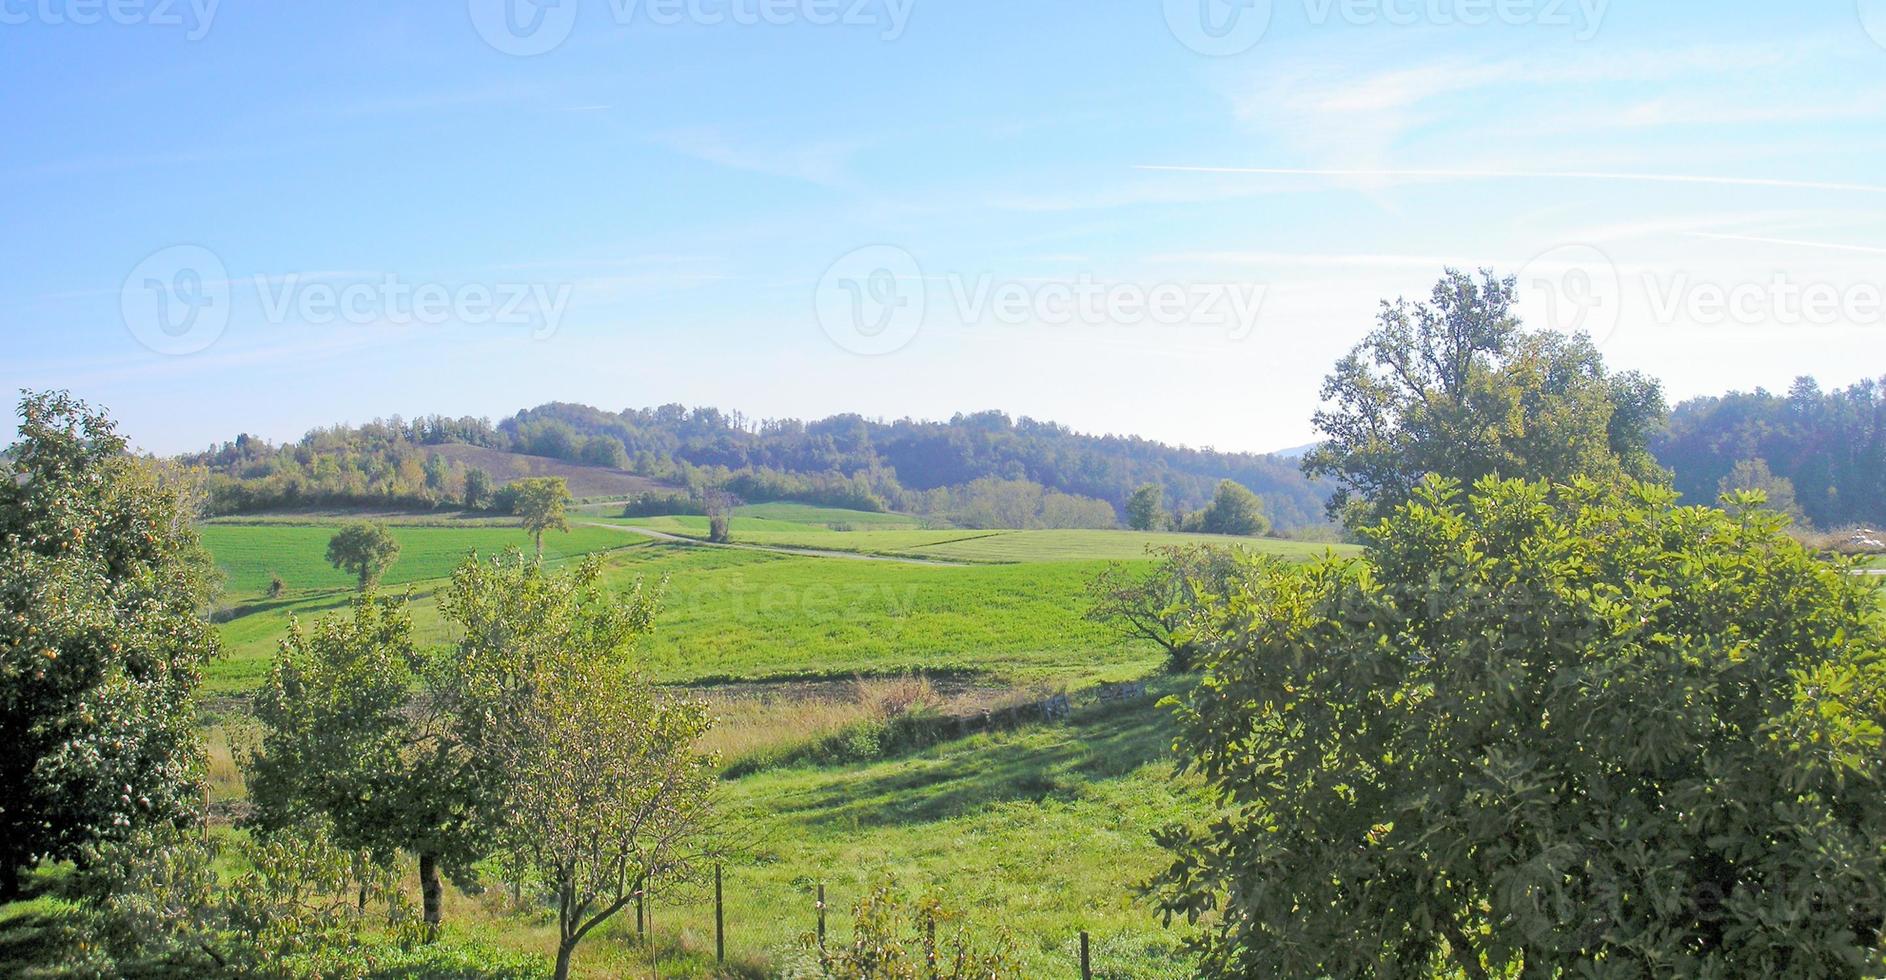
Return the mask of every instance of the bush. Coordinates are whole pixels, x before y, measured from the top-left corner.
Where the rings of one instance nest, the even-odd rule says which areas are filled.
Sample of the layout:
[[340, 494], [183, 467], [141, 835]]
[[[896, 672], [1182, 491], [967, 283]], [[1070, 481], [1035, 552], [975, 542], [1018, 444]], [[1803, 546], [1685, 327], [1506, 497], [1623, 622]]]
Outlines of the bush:
[[1273, 561], [1258, 567], [1210, 610], [1218, 623], [1198, 688], [1180, 707], [1178, 747], [1230, 808], [1220, 824], [1161, 835], [1174, 860], [1157, 884], [1166, 915], [1215, 922], [1194, 940], [1201, 976], [1609, 976], [1879, 976], [1886, 967], [1879, 945], [1886, 909], [1886, 633], [1873, 589], [1786, 537], [1782, 518], [1764, 509], [1679, 507], [1663, 488], [1482, 482], [1468, 498], [1453, 485], [1431, 479], [1387, 519], [1366, 530], [1368, 564], [1327, 561], [1301, 571]]
[[987, 947], [979, 947], [958, 914], [945, 907], [939, 898], [930, 895], [913, 901], [900, 893], [894, 880], [886, 878], [852, 908], [853, 935], [849, 945], [829, 941], [821, 950], [814, 935], [802, 938], [802, 947], [818, 966], [812, 976], [843, 980], [995, 980], [1024, 976], [1012, 953], [1012, 942], [1006, 931], [997, 930]]

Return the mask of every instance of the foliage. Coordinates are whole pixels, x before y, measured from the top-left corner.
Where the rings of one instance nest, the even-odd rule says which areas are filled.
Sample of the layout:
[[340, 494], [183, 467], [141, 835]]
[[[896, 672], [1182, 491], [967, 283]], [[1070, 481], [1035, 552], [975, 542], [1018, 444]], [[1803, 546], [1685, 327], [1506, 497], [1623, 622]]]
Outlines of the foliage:
[[1201, 597], [1220, 594], [1253, 556], [1239, 550], [1215, 546], [1191, 545], [1148, 549], [1149, 554], [1160, 556], [1158, 564], [1147, 570], [1113, 562], [1089, 584], [1087, 620], [1108, 624], [1126, 638], [1151, 640], [1166, 651], [1166, 670], [1176, 673], [1190, 671], [1206, 637], [1201, 632], [1210, 626], [1199, 615]]
[[564, 648], [558, 664], [541, 664], [534, 695], [516, 718], [506, 740], [504, 762], [517, 777], [509, 787], [501, 836], [510, 863], [554, 897], [558, 928], [556, 980], [567, 978], [575, 949], [590, 932], [629, 905], [640, 892], [698, 879], [711, 861], [716, 759], [698, 752], [695, 745], [712, 724], [704, 702], [665, 698], [618, 662], [625, 650], [606, 646], [583, 650]]
[[570, 531], [566, 508], [571, 499], [566, 481], [560, 477], [543, 477], [516, 480], [506, 488], [515, 494], [512, 510], [520, 519], [521, 526], [535, 538], [537, 555], [542, 556], [542, 535], [548, 530]]
[[1479, 281], [1451, 268], [1434, 287], [1430, 303], [1383, 302], [1376, 329], [1338, 363], [1322, 385], [1322, 399], [1333, 404], [1318, 411], [1314, 420], [1327, 439], [1303, 458], [1304, 472], [1338, 483], [1328, 509], [1332, 517], [1353, 509], [1351, 524], [1364, 525], [1408, 499], [1425, 475], [1434, 474], [1469, 483], [1486, 476], [1566, 482], [1578, 476], [1658, 480], [1663, 476], [1646, 448], [1651, 431], [1665, 415], [1659, 384], [1634, 372], [1610, 373], [1588, 336], [1525, 332], [1512, 310], [1517, 282], [1483, 270]]
[[1713, 500], [1720, 484], [1742, 460], [1762, 459], [1778, 479], [1788, 480], [1808, 521], [1818, 528], [1886, 525], [1886, 379], [1864, 380], [1845, 389], [1823, 391], [1812, 378], [1801, 377], [1783, 395], [1760, 390], [1693, 399], [1677, 404], [1666, 428], [1653, 439], [1652, 448], [1660, 462], [1675, 471], [1675, 487], [1694, 503]]
[[713, 543], [719, 543], [723, 544], [732, 542], [732, 538], [728, 517], [717, 514], [709, 517], [709, 531], [708, 540]]
[[[362, 855], [337, 847], [317, 823], [239, 841], [228, 856], [219, 840], [176, 828], [149, 829], [95, 852], [80, 875], [79, 886], [90, 907], [88, 937], [74, 952], [92, 959], [91, 968], [107, 976], [258, 977], [303, 980], [364, 977], [368, 971], [367, 930], [388, 927], [401, 934], [412, 918], [398, 891], [396, 878]], [[226, 860], [242, 871], [227, 875], [218, 871]]]
[[1138, 487], [1128, 499], [1126, 507], [1128, 525], [1131, 529], [1143, 531], [1156, 531], [1164, 529], [1166, 522], [1163, 487], [1159, 484], [1151, 483]]
[[177, 484], [128, 454], [110, 419], [63, 393], [27, 393], [20, 402], [20, 438], [7, 453], [10, 462], [0, 476], [0, 744], [0, 893], [14, 890], [18, 873], [42, 859], [72, 859], [86, 846], [143, 826], [184, 820], [195, 810], [201, 755], [191, 717], [203, 666], [218, 652], [217, 638], [201, 615], [211, 591], [212, 573]]
[[433, 702], [452, 722], [454, 737], [478, 767], [472, 778], [496, 794], [493, 828], [512, 871], [543, 885], [555, 898], [559, 924], [558, 977], [566, 976], [573, 950], [588, 933], [631, 901], [642, 882], [682, 878], [691, 872], [713, 782], [713, 762], [692, 750], [709, 721], [699, 703], [662, 701], [624, 662], [635, 641], [650, 632], [657, 599], [638, 584], [624, 597], [613, 596], [600, 583], [601, 564], [592, 559], [565, 573], [552, 573], [514, 553], [493, 561], [467, 560], [455, 573], [443, 605], [464, 638], [431, 689]]
[[477, 510], [486, 508], [492, 501], [493, 483], [490, 474], [483, 469], [474, 467], [466, 470], [462, 478], [461, 502], [468, 509]]
[[347, 524], [340, 528], [329, 541], [326, 554], [327, 560], [334, 568], [353, 572], [357, 577], [359, 590], [365, 592], [376, 584], [385, 570], [397, 560], [402, 547], [382, 523], [360, 521]]
[[356, 599], [350, 615], [323, 617], [309, 632], [293, 621], [267, 682], [255, 698], [254, 712], [262, 727], [262, 742], [247, 774], [258, 825], [280, 831], [318, 818], [332, 823], [336, 839], [345, 847], [366, 850], [386, 864], [401, 850], [418, 856], [426, 925], [436, 930], [440, 920], [440, 870], [468, 881], [471, 864], [484, 855], [485, 785], [445, 721], [408, 704], [416, 675], [435, 680], [450, 664], [430, 670], [413, 644], [411, 620], [401, 600], [369, 594]]
[[818, 960], [819, 976], [833, 980], [999, 980], [1024, 976], [1012, 953], [1012, 939], [1001, 930], [986, 947], [976, 944], [968, 927], [933, 894], [912, 901], [901, 893], [895, 881], [886, 876], [852, 907], [853, 935], [849, 945], [829, 944], [820, 949], [816, 935], [802, 938], [802, 946]]
[[1049, 489], [1031, 481], [983, 477], [961, 487], [936, 490], [916, 500], [914, 510], [921, 513], [945, 516], [958, 525], [970, 528], [1037, 529], [1110, 528], [1116, 526], [1117, 518], [1112, 506], [1104, 501], [1073, 496]]
[[1466, 498], [1446, 481], [1428, 480], [1385, 520], [1368, 529], [1369, 566], [1329, 561], [1299, 572], [1266, 562], [1208, 610], [1218, 624], [1202, 683], [1181, 702], [1179, 747], [1225, 807], [1216, 822], [1161, 835], [1174, 860], [1156, 883], [1165, 913], [1208, 924], [1195, 946], [1203, 976], [1424, 976], [1435, 970], [1482, 976], [1877, 976], [1885, 967], [1879, 935], [1886, 906], [1886, 661], [1880, 609], [1869, 587], [1785, 537], [1779, 516], [1760, 509], [1676, 508], [1671, 490], [1582, 480], [1570, 486], [1484, 481]]
[[1269, 532], [1270, 522], [1263, 512], [1263, 501], [1248, 489], [1230, 480], [1220, 481], [1210, 505], [1180, 523], [1180, 529], [1197, 533], [1244, 536], [1258, 536]]
[[1763, 506], [1787, 516], [1798, 525], [1807, 521], [1798, 503], [1792, 482], [1785, 477], [1775, 475], [1764, 460], [1756, 458], [1737, 462], [1718, 484], [1718, 497], [1726, 497], [1744, 491], [1758, 491], [1762, 496]]

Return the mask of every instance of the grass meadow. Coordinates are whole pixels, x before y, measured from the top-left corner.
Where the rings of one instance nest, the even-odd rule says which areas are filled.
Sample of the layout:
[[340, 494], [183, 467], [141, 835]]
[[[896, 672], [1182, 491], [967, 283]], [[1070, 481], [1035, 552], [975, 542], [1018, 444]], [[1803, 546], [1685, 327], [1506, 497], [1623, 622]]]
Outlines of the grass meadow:
[[[732, 520], [738, 549], [644, 537], [595, 506], [573, 515], [574, 531], [545, 535], [545, 554], [553, 563], [599, 552], [608, 584], [663, 583], [664, 611], [639, 653], [653, 677], [709, 697], [720, 723], [706, 742], [725, 767], [724, 802], [737, 817], [738, 856], [725, 870], [730, 975], [768, 975], [814, 926], [813, 893], [826, 884], [831, 937], [844, 940], [850, 903], [888, 873], [914, 891], [935, 889], [987, 940], [1006, 929], [1032, 976], [1063, 975], [1076, 968], [1077, 933], [1090, 931], [1100, 977], [1184, 977], [1188, 971], [1177, 951], [1183, 931], [1166, 931], [1136, 889], [1161, 863], [1150, 835], [1156, 827], [1210, 811], [1195, 783], [1174, 778], [1169, 714], [1154, 703], [1180, 683], [1155, 676], [1163, 656], [1149, 644], [1129, 642], [1085, 618], [1087, 582], [1111, 561], [1147, 561], [1147, 545], [1227, 539], [1101, 531], [982, 531], [926, 528], [913, 518], [788, 505], [741, 507]], [[239, 758], [252, 737], [240, 697], [263, 679], [289, 620], [344, 612], [353, 595], [351, 577], [326, 565], [324, 551], [339, 516], [293, 515], [277, 519], [207, 524], [202, 535], [227, 580], [218, 629], [226, 652], [207, 674], [215, 712], [206, 716], [212, 801], [233, 805], [244, 797]], [[583, 975], [600, 978], [644, 973], [653, 957], [662, 976], [714, 976], [711, 904], [698, 892], [658, 896], [651, 942], [637, 941], [632, 912], [602, 930], [578, 954]], [[470, 551], [530, 550], [530, 538], [515, 528], [429, 515], [423, 522], [390, 522], [403, 551], [383, 583], [407, 596], [421, 643], [450, 642], [435, 596], [452, 566]], [[447, 933], [469, 942], [539, 953], [552, 948], [554, 929], [546, 909], [513, 907], [504, 889], [473, 897], [449, 889]], [[900, 719], [952, 719], [1031, 702], [1056, 691], [1072, 692], [1077, 708], [1069, 720], [962, 734], [948, 723], [915, 741], [894, 737]], [[1153, 695], [1134, 704], [1100, 706], [1086, 693], [1096, 682], [1154, 677]], [[705, 537], [705, 518], [665, 517], [632, 522], [685, 537]], [[1324, 546], [1255, 538], [1235, 543], [1300, 559], [1323, 553]], [[283, 576], [286, 595], [266, 597], [271, 572]], [[840, 553], [825, 555], [765, 551], [774, 546]], [[857, 559], [860, 554], [919, 560]]]

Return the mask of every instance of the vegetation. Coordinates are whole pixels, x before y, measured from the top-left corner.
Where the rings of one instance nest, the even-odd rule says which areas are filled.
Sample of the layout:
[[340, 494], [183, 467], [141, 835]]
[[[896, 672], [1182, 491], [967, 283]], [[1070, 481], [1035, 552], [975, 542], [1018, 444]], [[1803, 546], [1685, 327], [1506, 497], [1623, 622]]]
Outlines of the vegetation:
[[1326, 440], [1303, 458], [1304, 472], [1336, 481], [1328, 509], [1333, 517], [1348, 509], [1351, 526], [1366, 524], [1409, 499], [1424, 477], [1431, 473], [1470, 484], [1485, 476], [1566, 482], [1581, 476], [1659, 481], [1665, 477], [1648, 450], [1648, 440], [1666, 412], [1659, 383], [1633, 372], [1610, 373], [1588, 336], [1524, 331], [1512, 310], [1517, 282], [1483, 270], [1480, 281], [1451, 268], [1433, 289], [1430, 303], [1384, 302], [1375, 329], [1326, 377], [1321, 394], [1329, 405], [1314, 416]]
[[[957, 917], [935, 896], [926, 896], [913, 902], [901, 894], [894, 880], [884, 880], [852, 906], [853, 934], [849, 944], [819, 946], [810, 935], [803, 941], [808, 951], [816, 956], [820, 976], [837, 980], [997, 980], [1025, 976], [1009, 951], [1012, 941], [1005, 932], [999, 934], [992, 950], [980, 950], [967, 929], [959, 925], [952, 933], [947, 927]], [[942, 941], [938, 937], [939, 925], [945, 928]]]
[[193, 724], [193, 701], [203, 667], [217, 652], [217, 637], [203, 617], [210, 591], [210, 565], [188, 520], [186, 500], [171, 479], [127, 455], [125, 442], [107, 417], [62, 393], [26, 393], [19, 404], [19, 440], [8, 450], [6, 471], [0, 474], [0, 741], [0, 895], [17, 895], [20, 874], [43, 860], [71, 860], [93, 845], [147, 827], [184, 821], [196, 808], [203, 761]]
[[1163, 836], [1174, 860], [1159, 882], [1166, 914], [1211, 924], [1194, 940], [1205, 976], [1558, 975], [1879, 975], [1886, 867], [1876, 843], [1885, 829], [1886, 634], [1871, 590], [1781, 534], [1782, 518], [1743, 502], [1738, 514], [1674, 506], [1675, 493], [1647, 486], [1482, 481], [1470, 496], [1433, 477], [1368, 532], [1368, 569], [1327, 561], [1304, 572], [1269, 563], [1208, 608], [1217, 619], [1201, 685], [1181, 702], [1179, 746], [1228, 810], [1219, 822]]
[[514, 493], [513, 512], [518, 515], [522, 527], [533, 536], [538, 557], [543, 555], [543, 535], [545, 531], [555, 530], [567, 533], [570, 529], [566, 508], [571, 499], [566, 481], [558, 477], [519, 479], [508, 488]]
[[1787, 479], [1807, 520], [1819, 528], [1886, 525], [1886, 380], [1861, 382], [1843, 390], [1823, 391], [1811, 377], [1797, 379], [1785, 395], [1759, 390], [1686, 400], [1675, 407], [1666, 429], [1656, 434], [1651, 445], [1660, 462], [1675, 471], [1674, 485], [1692, 503], [1712, 503], [1719, 486], [1740, 465], [1759, 458], [1777, 479]]
[[1167, 517], [1164, 508], [1164, 491], [1161, 485], [1155, 483], [1144, 485], [1136, 489], [1128, 499], [1126, 506], [1128, 528], [1141, 531], [1157, 531], [1166, 529]]
[[1230, 480], [1220, 481], [1211, 503], [1201, 511], [1181, 518], [1175, 522], [1180, 530], [1208, 534], [1248, 536], [1259, 536], [1269, 531], [1270, 522], [1263, 512], [1263, 501], [1247, 489]]
[[369, 853], [377, 863], [388, 864], [399, 851], [414, 855], [418, 862], [425, 926], [435, 935], [441, 921], [441, 868], [469, 881], [472, 864], [484, 856], [482, 827], [477, 823], [487, 785], [446, 718], [436, 714], [437, 693], [422, 700], [423, 711], [410, 709], [411, 689], [421, 675], [436, 689], [453, 665], [443, 662], [429, 671], [413, 641], [410, 621], [402, 601], [368, 594], [354, 601], [351, 615], [326, 616], [309, 632], [293, 621], [270, 676], [255, 700], [255, 716], [262, 728], [261, 744], [246, 773], [258, 825], [278, 833], [314, 823], [330, 825], [340, 846]]
[[364, 593], [376, 584], [385, 570], [397, 560], [401, 546], [382, 524], [361, 521], [347, 524], [337, 531], [329, 541], [326, 554], [327, 560], [334, 568], [353, 572], [357, 576], [358, 590]]
[[1161, 562], [1146, 571], [1120, 563], [1112, 564], [1091, 582], [1088, 619], [1110, 625], [1126, 638], [1152, 641], [1166, 651], [1166, 669], [1177, 674], [1191, 670], [1205, 638], [1200, 617], [1202, 596], [1223, 594], [1253, 556], [1238, 550], [1199, 545], [1156, 549]]

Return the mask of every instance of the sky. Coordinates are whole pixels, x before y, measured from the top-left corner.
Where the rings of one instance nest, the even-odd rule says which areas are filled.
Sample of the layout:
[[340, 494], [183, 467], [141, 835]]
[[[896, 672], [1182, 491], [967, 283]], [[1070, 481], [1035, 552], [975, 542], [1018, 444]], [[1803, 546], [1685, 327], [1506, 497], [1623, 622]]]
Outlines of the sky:
[[111, 411], [136, 445], [161, 454], [199, 449], [242, 432], [289, 440], [316, 426], [431, 413], [493, 417], [555, 399], [618, 409], [676, 402], [777, 417], [939, 418], [983, 409], [1216, 449], [1266, 451], [1311, 441], [1321, 378], [1371, 327], [1382, 300], [1424, 297], [1447, 266], [1516, 275], [1527, 325], [1592, 333], [1612, 366], [1658, 376], [1672, 400], [1817, 376], [1828, 387], [1886, 374], [1886, 1], [1602, 0], [463, 0], [286, 4], [238, 0], [0, 0], [0, 386], [67, 389]]

